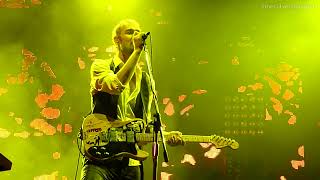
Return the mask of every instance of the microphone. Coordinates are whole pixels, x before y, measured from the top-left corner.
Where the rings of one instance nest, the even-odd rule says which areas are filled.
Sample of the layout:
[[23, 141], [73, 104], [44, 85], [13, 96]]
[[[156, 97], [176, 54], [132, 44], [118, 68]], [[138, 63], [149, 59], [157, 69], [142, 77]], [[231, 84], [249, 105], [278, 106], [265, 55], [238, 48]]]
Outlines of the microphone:
[[145, 33], [142, 35], [142, 40], [145, 41], [149, 35], [151, 33], [149, 32]]

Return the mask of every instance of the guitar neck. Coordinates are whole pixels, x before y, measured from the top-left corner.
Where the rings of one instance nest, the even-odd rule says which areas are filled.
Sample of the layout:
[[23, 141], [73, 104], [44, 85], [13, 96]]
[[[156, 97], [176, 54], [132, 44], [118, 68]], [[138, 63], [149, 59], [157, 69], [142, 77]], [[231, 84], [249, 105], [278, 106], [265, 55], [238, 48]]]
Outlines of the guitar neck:
[[[212, 137], [210, 136], [205, 136], [187, 135], [183, 135], [181, 136], [184, 142], [198, 142], [207, 143], [211, 142]], [[137, 134], [136, 135], [136, 140], [140, 142], [153, 142], [153, 134], [149, 133], [139, 133]], [[159, 142], [162, 141], [161, 137], [159, 134], [158, 139]], [[167, 139], [168, 137], [168, 135], [164, 135], [164, 138]]]
[[[229, 146], [230, 147], [233, 149], [238, 149], [239, 147], [239, 143], [232, 139], [223, 137], [221, 136], [214, 135], [208, 136], [190, 135], [181, 135], [182, 139], [184, 142], [188, 142], [207, 143], [212, 143], [214, 144], [216, 148], [221, 148]], [[136, 140], [139, 142], [153, 142], [153, 134], [147, 133], [137, 133], [136, 136]], [[159, 141], [161, 141], [161, 138], [159, 133], [158, 140]], [[164, 135], [164, 138], [167, 139], [169, 135]]]

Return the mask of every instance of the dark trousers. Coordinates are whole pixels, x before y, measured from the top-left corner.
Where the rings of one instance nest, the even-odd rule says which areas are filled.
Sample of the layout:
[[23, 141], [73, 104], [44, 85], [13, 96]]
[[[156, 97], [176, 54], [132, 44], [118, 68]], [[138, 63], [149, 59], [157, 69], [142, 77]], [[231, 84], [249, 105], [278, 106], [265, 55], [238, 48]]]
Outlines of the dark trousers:
[[81, 180], [140, 180], [143, 178], [141, 173], [140, 170], [140, 166], [133, 166], [123, 165], [115, 163], [110, 163], [107, 165], [101, 165], [90, 163], [85, 163], [85, 164], [82, 169], [81, 174]]

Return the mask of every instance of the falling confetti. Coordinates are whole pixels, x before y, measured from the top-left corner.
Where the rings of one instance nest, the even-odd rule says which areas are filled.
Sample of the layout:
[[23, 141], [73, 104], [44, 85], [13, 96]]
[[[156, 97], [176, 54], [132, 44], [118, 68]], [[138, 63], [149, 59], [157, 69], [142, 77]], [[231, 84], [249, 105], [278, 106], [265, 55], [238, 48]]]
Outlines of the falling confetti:
[[96, 54], [90, 53], [89, 55], [88, 53], [88, 58], [95, 58], [96, 56]]
[[220, 154], [221, 150], [222, 149], [218, 149], [213, 146], [212, 146], [209, 151], [205, 152], [204, 156], [208, 158], [213, 159], [215, 158]]
[[205, 149], [206, 148], [210, 147], [212, 144], [213, 143], [199, 143], [201, 147]]
[[208, 64], [208, 61], [202, 60], [201, 60], [197, 63], [200, 64]]
[[23, 120], [22, 118], [17, 118], [16, 116], [15, 120], [17, 123], [17, 124], [21, 125]]
[[78, 59], [78, 63], [79, 67], [81, 70], [85, 69], [85, 63], [79, 56]]
[[180, 115], [183, 115], [190, 110], [194, 108], [194, 106], [195, 105], [191, 104], [187, 106], [180, 111]]
[[10, 135], [11, 134], [8, 130], [0, 128], [0, 138], [8, 138]]
[[110, 46], [106, 48], [105, 51], [105, 52], [109, 53], [113, 53], [114, 51], [114, 46]]
[[288, 101], [294, 97], [294, 94], [291, 90], [287, 89], [286, 89], [282, 97], [284, 100]]
[[293, 78], [293, 76], [296, 74], [293, 72], [278, 72], [277, 74], [277, 78], [282, 81], [285, 81], [286, 82]]
[[265, 120], [272, 120], [272, 117], [269, 113], [267, 107], [266, 110]]
[[58, 124], [56, 129], [57, 129], [58, 132], [61, 132], [62, 130], [62, 124]]
[[264, 79], [269, 83], [269, 87], [270, 87], [273, 93], [273, 94], [278, 95], [280, 94], [281, 90], [281, 85], [270, 78], [271, 77], [265, 76]]
[[30, 127], [31, 127], [42, 132], [47, 135], [53, 135], [57, 132], [56, 131], [55, 127], [54, 127], [46, 122], [44, 119], [35, 119], [30, 123]]
[[41, 66], [42, 69], [43, 67], [43, 71], [47, 72], [49, 76], [49, 77], [53, 78], [57, 78], [56, 77], [54, 73], [51, 68], [47, 62], [42, 62], [40, 66]]
[[167, 105], [166, 104], [170, 101], [170, 98], [163, 98], [163, 102], [162, 100], [163, 104]]
[[291, 111], [287, 110], [285, 110], [284, 113], [290, 115], [290, 116], [294, 115]]
[[231, 61], [232, 65], [239, 65], [239, 63], [240, 65], [239, 60], [237, 56], [234, 56]]
[[64, 129], [64, 133], [71, 133], [72, 131], [72, 126], [69, 124], [65, 124]]
[[2, 96], [2, 95], [7, 93], [8, 91], [8, 89], [4, 88], [0, 88], [0, 96]]
[[24, 3], [26, 2], [22, 0], [18, 0], [16, 1], [9, 1], [5, 3], [0, 5], [0, 7], [3, 7], [15, 9], [25, 8], [29, 8], [29, 6]]
[[54, 152], [52, 155], [53, 159], [58, 160], [56, 159], [60, 159], [61, 154], [58, 152]]
[[54, 101], [60, 100], [60, 99], [63, 95], [65, 92], [62, 86], [58, 84], [54, 84], [53, 86], [52, 84], [52, 92], [49, 96], [50, 101], [51, 100], [56, 100]]
[[166, 115], [171, 116], [175, 113], [174, 109], [174, 105], [170, 102], [166, 105], [164, 112]]
[[38, 137], [43, 136], [43, 133], [39, 132], [34, 132], [34, 134], [33, 135]]
[[27, 83], [27, 81], [29, 77], [29, 73], [27, 72], [22, 72], [18, 74], [17, 79], [18, 82], [16, 83], [20, 84], [24, 84], [26, 81]]
[[178, 98], [179, 103], [180, 102], [184, 101], [187, 96], [185, 95], [180, 95]]
[[181, 160], [181, 163], [188, 163], [192, 165], [195, 165], [196, 163], [196, 162], [193, 156], [189, 154], [185, 154], [183, 160]]
[[99, 47], [90, 47], [88, 50], [89, 53], [94, 53], [98, 51], [99, 49]]
[[248, 85], [248, 87], [252, 89], [254, 91], [261, 89], [263, 89], [263, 84], [261, 83], [256, 83], [252, 85]]
[[31, 0], [32, 4], [37, 5], [41, 5], [42, 4], [41, 0]]
[[35, 57], [34, 54], [32, 52], [26, 49], [22, 49], [22, 54], [24, 55], [24, 59], [22, 63], [22, 71], [28, 71], [31, 65], [35, 64], [34, 63], [37, 59], [36, 55]]
[[300, 107], [300, 105], [298, 104], [291, 104], [294, 105], [295, 108], [299, 109]]
[[7, 80], [7, 84], [12, 85], [17, 83], [17, 77], [10, 75], [8, 75], [6, 82]]
[[13, 112], [9, 112], [9, 117], [13, 117], [15, 113]]
[[162, 167], [169, 167], [169, 164], [165, 162], [162, 162]]
[[30, 84], [33, 84], [34, 82], [34, 77], [30, 76], [29, 81]]
[[49, 96], [45, 93], [40, 93], [40, 95], [39, 93], [35, 99], [36, 104], [41, 108], [44, 108], [48, 102], [49, 98]]
[[303, 160], [291, 160], [291, 164], [293, 168], [297, 170], [301, 167], [304, 167], [305, 165], [305, 161]]
[[292, 125], [296, 123], [296, 116], [294, 115], [290, 117], [288, 121], [288, 124], [291, 125]]
[[277, 114], [281, 114], [283, 110], [283, 106], [281, 102], [277, 99], [273, 97], [270, 98], [271, 102], [275, 103], [273, 105], [273, 109], [277, 112], [279, 113]]
[[241, 86], [238, 88], [238, 92], [241, 93], [245, 92], [246, 90], [246, 86]]
[[280, 180], [286, 180], [286, 179], [283, 175], [282, 177], [281, 175]]
[[57, 119], [60, 115], [60, 111], [61, 110], [57, 109], [51, 107], [47, 107], [49, 108], [43, 108], [41, 112], [41, 115], [46, 118], [49, 119]]
[[19, 133], [14, 133], [15, 138], [16, 137], [19, 137], [25, 139], [29, 137], [30, 135], [30, 133], [26, 131], [23, 131]]
[[298, 150], [298, 154], [302, 157], [304, 157], [304, 146], [303, 145], [299, 147]]
[[[37, 6], [42, 4], [41, 1], [42, 0], [30, 0], [30, 2], [25, 0], [0, 0], [0, 8], [4, 8], [17, 9], [26, 8], [30, 8], [30, 6]], [[28, 52], [29, 51], [25, 49], [25, 51], [26, 51]]]
[[58, 178], [58, 171], [56, 171], [50, 174], [46, 174], [34, 177], [34, 180], [57, 180]]
[[161, 180], [170, 180], [170, 176], [174, 175], [166, 172], [161, 172]]
[[195, 90], [191, 92], [194, 94], [198, 94], [199, 95], [207, 93], [207, 90], [198, 89], [200, 90]]

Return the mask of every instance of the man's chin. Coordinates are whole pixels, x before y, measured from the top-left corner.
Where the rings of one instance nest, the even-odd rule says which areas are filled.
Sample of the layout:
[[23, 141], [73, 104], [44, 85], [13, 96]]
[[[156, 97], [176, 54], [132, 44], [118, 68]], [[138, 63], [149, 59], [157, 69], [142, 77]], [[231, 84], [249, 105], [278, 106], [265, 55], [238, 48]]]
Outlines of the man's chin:
[[128, 54], [132, 54], [134, 50], [134, 48], [132, 47], [126, 47], [128, 48], [123, 48], [122, 51], [123, 53]]
[[134, 49], [128, 49], [127, 48], [126, 53], [131, 54], [133, 53]]

